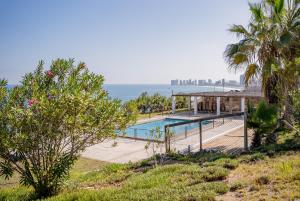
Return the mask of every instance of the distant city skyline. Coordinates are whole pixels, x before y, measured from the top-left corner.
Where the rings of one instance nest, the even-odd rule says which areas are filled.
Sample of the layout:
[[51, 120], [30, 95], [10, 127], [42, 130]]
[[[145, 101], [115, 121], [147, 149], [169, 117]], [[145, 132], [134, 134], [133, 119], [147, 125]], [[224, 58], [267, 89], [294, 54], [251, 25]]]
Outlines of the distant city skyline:
[[198, 86], [236, 86], [241, 87], [239, 86], [244, 86], [244, 82], [241, 78], [244, 75], [240, 75], [240, 81], [234, 80], [226, 80], [225, 78], [218, 80], [213, 80], [209, 78], [207, 79], [190, 79], [192, 78], [186, 79], [182, 79], [184, 80], [179, 79], [171, 80], [170, 84], [173, 86], [193, 86], [191, 85]]
[[78, 0], [61, 0], [43, 1], [30, 0], [24, 1], [12, 0], [1, 2], [0, 11], [0, 24], [1, 28], [0, 39], [0, 78], [6, 78], [10, 84], [17, 84], [25, 73], [33, 71], [39, 60], [44, 60], [48, 69], [50, 62], [57, 58], [74, 58], [76, 62], [84, 61], [92, 72], [104, 75], [106, 84], [169, 84], [171, 79], [182, 79], [186, 77], [209, 77], [214, 80], [219, 80], [223, 78], [230, 80], [238, 80], [241, 72], [235, 73], [229, 72], [223, 58], [223, 52], [228, 44], [238, 40], [227, 31], [231, 24], [247, 24], [249, 19], [248, 2], [239, 0], [225, 1], [214, 0], [208, 1], [191, 0], [187, 1], [175, 0], [147, 0], [143, 1], [135, 0], [113, 0], [109, 1], [93, 0], [84, 1]]

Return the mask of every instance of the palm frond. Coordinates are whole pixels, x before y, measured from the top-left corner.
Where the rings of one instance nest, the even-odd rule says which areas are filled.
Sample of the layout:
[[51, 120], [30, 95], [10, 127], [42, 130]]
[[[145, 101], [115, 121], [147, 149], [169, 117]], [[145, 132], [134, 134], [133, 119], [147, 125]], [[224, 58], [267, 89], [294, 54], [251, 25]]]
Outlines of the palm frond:
[[287, 31], [283, 33], [280, 37], [279, 42], [283, 45], [287, 45], [291, 43], [292, 41], [293, 43], [293, 34], [291, 32]]
[[264, 16], [261, 4], [257, 3], [249, 3], [249, 5], [252, 16], [255, 20], [255, 21], [260, 22], [263, 20]]
[[246, 54], [240, 53], [238, 53], [234, 55], [232, 59], [234, 65], [240, 65], [245, 63], [248, 62], [248, 59]]
[[249, 37], [250, 35], [250, 34], [247, 30], [246, 28], [241, 25], [232, 25], [229, 29], [229, 31], [235, 34], [236, 34], [237, 37], [242, 37], [240, 36]]
[[284, 6], [284, 0], [275, 0], [274, 4], [274, 8], [275, 12], [279, 15], [281, 13], [282, 13]]
[[244, 79], [246, 86], [251, 82], [252, 78], [254, 78], [258, 75], [259, 71], [259, 66], [256, 64], [250, 63], [252, 64], [249, 64], [246, 70], [245, 75], [245, 81]]
[[239, 44], [237, 43], [235, 44], [231, 44], [227, 45], [226, 50], [225, 48], [224, 56], [226, 60], [232, 58], [239, 50]]

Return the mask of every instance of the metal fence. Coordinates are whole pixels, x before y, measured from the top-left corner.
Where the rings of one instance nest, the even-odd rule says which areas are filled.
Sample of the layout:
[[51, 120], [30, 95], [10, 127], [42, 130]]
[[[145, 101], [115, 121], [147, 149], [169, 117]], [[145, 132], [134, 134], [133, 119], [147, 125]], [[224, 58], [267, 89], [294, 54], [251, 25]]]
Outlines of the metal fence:
[[249, 143], [250, 139], [248, 135], [248, 130], [245, 124], [247, 118], [247, 114], [243, 112], [238, 112], [240, 113], [226, 114], [195, 119], [193, 120], [171, 124], [165, 126], [165, 146], [166, 152], [172, 151], [185, 152], [197, 151], [205, 149], [209, 149], [224, 150], [232, 152], [237, 151], [248, 151], [249, 147]]
[[127, 138], [135, 140], [148, 141], [156, 141], [162, 143], [166, 142], [164, 140], [165, 135], [164, 131], [160, 131], [160, 138], [153, 136], [152, 132], [155, 131], [155, 135], [157, 136], [157, 130], [154, 129], [153, 131], [149, 129], [133, 128], [127, 128], [126, 131], [120, 132], [117, 133], [119, 137]]

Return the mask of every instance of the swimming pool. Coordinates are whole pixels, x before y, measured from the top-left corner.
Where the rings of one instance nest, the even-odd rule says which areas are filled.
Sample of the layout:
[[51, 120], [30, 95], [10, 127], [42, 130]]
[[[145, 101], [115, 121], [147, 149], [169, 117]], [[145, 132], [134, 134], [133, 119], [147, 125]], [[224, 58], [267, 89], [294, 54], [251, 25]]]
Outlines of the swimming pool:
[[[164, 126], [180, 122], [188, 122], [188, 120], [179, 119], [165, 118], [165, 119], [148, 122], [146, 123], [138, 124], [128, 127], [123, 133], [119, 133], [119, 135], [123, 135], [128, 137], [132, 137], [144, 139], [151, 139], [151, 130], [156, 130], [154, 129], [159, 128], [161, 133], [161, 138], [164, 139], [164, 134], [165, 136], [164, 130]], [[188, 124], [185, 124], [181, 126], [172, 127], [171, 130], [175, 135], [178, 135], [183, 134], [187, 131], [189, 131], [193, 129], [198, 128], [199, 124], [197, 123], [192, 123]]]

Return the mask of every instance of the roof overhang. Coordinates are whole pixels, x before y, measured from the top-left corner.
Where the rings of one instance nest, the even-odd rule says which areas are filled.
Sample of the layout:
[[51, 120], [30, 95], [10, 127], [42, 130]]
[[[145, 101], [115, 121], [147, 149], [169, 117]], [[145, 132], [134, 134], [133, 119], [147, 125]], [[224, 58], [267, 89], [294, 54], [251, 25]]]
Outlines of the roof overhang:
[[262, 98], [263, 96], [261, 92], [257, 92], [233, 91], [229, 91], [227, 92], [201, 92], [183, 93], [176, 93], [171, 95], [174, 96], [187, 96], [192, 97], [190, 96], [199, 97], [241, 97], [258, 98]]

